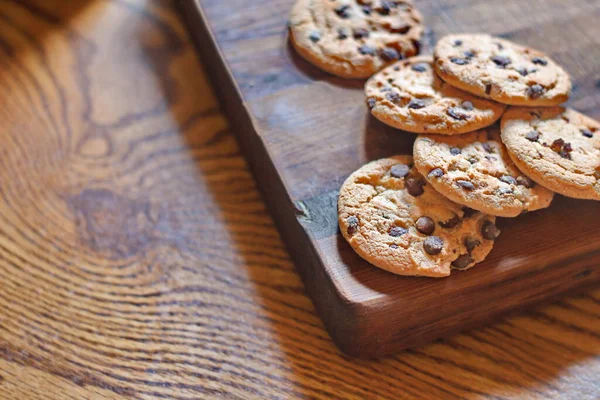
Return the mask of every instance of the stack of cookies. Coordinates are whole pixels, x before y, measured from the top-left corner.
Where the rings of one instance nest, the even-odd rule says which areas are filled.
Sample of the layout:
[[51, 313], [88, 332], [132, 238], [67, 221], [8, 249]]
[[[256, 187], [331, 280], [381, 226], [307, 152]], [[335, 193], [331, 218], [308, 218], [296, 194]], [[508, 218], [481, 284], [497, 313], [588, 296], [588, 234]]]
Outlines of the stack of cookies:
[[500, 233], [495, 224], [495, 217], [511, 217], [548, 207], [556, 193], [575, 198], [600, 200], [600, 123], [573, 110], [560, 107], [568, 98], [571, 87], [570, 75], [544, 53], [486, 34], [460, 34], [446, 36], [437, 43], [432, 56], [415, 56], [423, 29], [421, 17], [410, 1], [356, 0], [299, 0], [293, 10], [290, 24], [292, 43], [302, 56], [328, 72], [348, 78], [370, 77], [365, 86], [366, 104], [375, 118], [400, 130], [419, 134], [414, 143], [413, 156], [403, 155], [371, 162], [352, 174], [342, 186], [338, 202], [339, 222], [342, 234], [359, 255], [376, 266], [398, 274], [438, 277], [448, 276], [452, 270], [465, 270], [482, 261], [492, 249], [494, 241]]

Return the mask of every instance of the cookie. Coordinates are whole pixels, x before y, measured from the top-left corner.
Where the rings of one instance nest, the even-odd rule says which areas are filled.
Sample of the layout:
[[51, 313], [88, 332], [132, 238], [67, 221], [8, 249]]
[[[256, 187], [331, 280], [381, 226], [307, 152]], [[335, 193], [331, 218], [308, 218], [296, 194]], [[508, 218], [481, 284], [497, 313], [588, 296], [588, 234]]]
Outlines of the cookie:
[[600, 123], [576, 111], [560, 107], [542, 108], [510, 107], [502, 118], [501, 124], [502, 138], [513, 161], [521, 170], [539, 184], [565, 196], [584, 199], [600, 200]]
[[341, 187], [338, 203], [339, 226], [344, 237], [360, 256], [375, 266], [400, 275], [416, 275], [434, 277], [448, 276], [452, 269], [465, 270], [482, 261], [492, 249], [494, 241], [500, 232], [495, 225], [495, 218], [461, 206], [445, 198], [430, 186], [412, 165], [412, 156], [396, 156], [369, 163], [352, 174]]
[[375, 117], [386, 124], [406, 131], [418, 133], [434, 133], [452, 135], [468, 132], [491, 125], [500, 118], [506, 106], [495, 102], [477, 97], [451, 86], [439, 78], [433, 68], [433, 59], [429, 56], [420, 56], [398, 62], [373, 75], [365, 85], [367, 105]]
[[491, 215], [505, 217], [514, 217], [526, 212], [548, 207], [552, 201], [554, 193], [539, 185], [523, 174], [510, 159], [505, 147], [501, 141], [499, 127], [495, 126], [458, 136], [426, 135], [419, 136], [414, 143], [414, 162], [417, 169], [437, 191], [453, 201]]
[[476, 95], [494, 100], [504, 104], [532, 106], [553, 106], [565, 102], [568, 98], [571, 87], [570, 76], [558, 65], [542, 52], [485, 34], [460, 34], [444, 36], [437, 44], [434, 50], [435, 68], [441, 78], [452, 85]]
[[415, 55], [419, 50], [419, 41], [423, 33], [422, 16], [414, 7], [410, 0], [297, 0], [290, 14], [290, 36], [292, 44], [301, 56], [318, 67], [332, 74], [347, 78], [366, 78], [392, 62]]

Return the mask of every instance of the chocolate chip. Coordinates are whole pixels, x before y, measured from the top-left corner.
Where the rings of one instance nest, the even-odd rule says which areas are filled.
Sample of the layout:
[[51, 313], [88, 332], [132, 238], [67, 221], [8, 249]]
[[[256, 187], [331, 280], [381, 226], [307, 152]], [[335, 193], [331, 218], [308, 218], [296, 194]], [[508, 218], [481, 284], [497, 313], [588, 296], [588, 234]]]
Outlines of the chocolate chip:
[[500, 235], [500, 231], [495, 225], [493, 222], [486, 220], [483, 224], [482, 226], [481, 233], [484, 239], [490, 240], [494, 240]]
[[561, 138], [557, 139], [550, 145], [550, 148], [554, 151], [558, 153], [562, 148], [565, 143], [563, 139]]
[[387, 47], [380, 50], [379, 55], [384, 61], [388, 62], [392, 61], [397, 60], [401, 57], [399, 53], [396, 49], [388, 47]]
[[438, 178], [444, 175], [444, 171], [440, 168], [436, 168], [429, 172], [428, 177], [431, 178]]
[[469, 50], [468, 50], [463, 53], [463, 56], [467, 58], [471, 58], [475, 57], [475, 53], [473, 51]]
[[468, 207], [463, 207], [462, 212], [463, 210], [463, 218], [469, 218], [479, 213], [479, 211], [473, 209]]
[[321, 34], [318, 32], [315, 31], [310, 33], [309, 38], [313, 43], [317, 43], [321, 38]]
[[477, 163], [478, 159], [476, 157], [472, 156], [468, 158], [469, 163], [473, 164]]
[[391, 33], [405, 34], [413, 27], [410, 25], [406, 24], [399, 27], [393, 27], [389, 29]]
[[464, 254], [459, 256], [456, 260], [454, 260], [451, 264], [454, 269], [458, 269], [461, 270], [466, 268], [475, 261], [472, 258], [469, 254]]
[[351, 216], [347, 218], [346, 222], [348, 226], [347, 230], [347, 234], [351, 235], [355, 233], [358, 227], [359, 221], [357, 217], [355, 216]]
[[348, 5], [343, 5], [334, 9], [334, 12], [341, 18], [346, 19], [350, 17], [350, 11], [349, 13], [350, 6]]
[[571, 157], [570, 153], [572, 152], [572, 148], [570, 143], [565, 142], [562, 138], [559, 138], [554, 141], [550, 146], [550, 147], [553, 151], [557, 153], [563, 158], [567, 159], [571, 159]]
[[389, 92], [387, 93], [386, 94], [386, 99], [396, 104], [400, 102], [401, 100], [401, 98], [399, 94], [395, 92]]
[[458, 215], [454, 215], [452, 218], [446, 221], [439, 222], [439, 225], [444, 228], [447, 229], [451, 229], [457, 226], [461, 221], [460, 217]]
[[458, 39], [454, 41], [454, 47], [457, 47], [462, 45], [463, 43], [463, 41]]
[[369, 15], [371, 15], [372, 11], [372, 9], [370, 5], [363, 5], [361, 8], [364, 14]]
[[495, 43], [497, 46], [499, 50], [503, 50], [504, 48], [504, 46], [500, 43]]
[[530, 98], [535, 99], [539, 98], [544, 93], [544, 89], [541, 85], [537, 84], [535, 84], [529, 87], [527, 92]]
[[382, 0], [381, 3], [380, 7], [377, 7], [376, 10], [379, 14], [384, 15], [389, 15], [390, 12], [392, 7], [389, 1]]
[[475, 189], [475, 186], [471, 182], [464, 180], [457, 180], [457, 182], [456, 182], [458, 186], [466, 190], [471, 191]]
[[472, 102], [468, 101], [464, 101], [461, 103], [461, 107], [466, 110], [469, 111], [473, 110], [474, 106], [473, 106]]
[[410, 167], [408, 165], [402, 164], [396, 164], [391, 167], [390, 171], [390, 175], [393, 177], [398, 178], [403, 178], [407, 176], [410, 171]]
[[522, 67], [518, 68], [516, 70], [519, 74], [523, 76], [527, 76], [529, 72], [528, 71], [526, 68]]
[[535, 182], [530, 178], [526, 176], [522, 175], [516, 178], [516, 180], [518, 185], [523, 186], [527, 188], [532, 188], [535, 186]]
[[368, 98], [367, 100], [367, 104], [369, 109], [373, 109], [376, 104], [376, 99], [374, 98]]
[[366, 45], [361, 45], [358, 49], [359, 53], [365, 55], [375, 56], [376, 54], [376, 49], [370, 46]]
[[390, 244], [390, 248], [395, 249], [397, 249], [399, 246], [395, 244]]
[[423, 186], [426, 184], [421, 180], [422, 179], [411, 177], [410, 177], [405, 180], [405, 187], [408, 193], [413, 196], [417, 197], [423, 194], [424, 192]]
[[492, 89], [492, 85], [488, 83], [488, 84], [485, 85], [485, 93], [489, 95], [490, 94]]
[[503, 68], [512, 63], [511, 59], [509, 57], [498, 55], [494, 55], [496, 56], [492, 56], [491, 59], [496, 65]]
[[526, 139], [532, 142], [536, 142], [538, 141], [540, 136], [539, 132], [535, 131], [531, 131], [527, 133], [525, 137]]
[[475, 248], [481, 244], [482, 243], [478, 240], [473, 238], [468, 237], [464, 240], [464, 244], [468, 252], [471, 253]]
[[410, 109], [420, 109], [425, 107], [426, 105], [426, 104], [423, 100], [414, 98], [409, 102], [408, 107]]
[[457, 155], [461, 154], [461, 149], [457, 147], [453, 147], [449, 149], [450, 153], [453, 155]]
[[447, 114], [456, 120], [467, 120], [470, 116], [467, 114], [459, 108], [457, 107], [451, 107], [447, 109]]
[[499, 178], [500, 181], [510, 185], [515, 185], [517, 184], [517, 180], [513, 177], [508, 175], [504, 175]]
[[492, 147], [489, 143], [485, 142], [481, 144], [483, 148], [487, 153], [492, 153], [494, 152]]
[[343, 40], [348, 38], [348, 34], [346, 32], [343, 28], [339, 28], [338, 31], [338, 38], [339, 40]]
[[368, 38], [369, 36], [369, 32], [367, 29], [363, 28], [355, 28], [353, 31], [353, 36], [355, 39]]
[[439, 254], [442, 250], [444, 245], [444, 241], [439, 237], [435, 236], [432, 236], [428, 237], [424, 240], [423, 245], [425, 252], [426, 252], [431, 255], [435, 255]]
[[429, 235], [433, 233], [435, 229], [435, 222], [430, 217], [424, 216], [419, 218], [416, 222], [416, 227], [418, 231], [424, 234]]
[[532, 60], [533, 63], [539, 65], [546, 66], [548, 64], [547, 60], [544, 59], [539, 57], [534, 57]]
[[395, 71], [399, 71], [400, 69], [400, 67], [398, 66], [394, 66], [393, 69]]
[[455, 57], [453, 57], [449, 60], [453, 63], [459, 65], [466, 65], [470, 62], [467, 59]]
[[514, 191], [510, 188], [502, 187], [497, 190], [497, 194], [500, 195], [512, 194], [513, 192]]
[[565, 143], [562, 150], [559, 154], [564, 158], [571, 159], [570, 153], [572, 152], [572, 147], [570, 143]]
[[581, 132], [584, 137], [591, 138], [594, 136], [592, 132], [589, 129], [585, 128], [580, 130], [582, 131]]
[[393, 227], [389, 230], [388, 234], [393, 237], [398, 237], [408, 233], [408, 230], [404, 228], [400, 227]]
[[411, 69], [417, 72], [425, 72], [427, 69], [427, 64], [425, 63], [419, 63], [412, 65]]

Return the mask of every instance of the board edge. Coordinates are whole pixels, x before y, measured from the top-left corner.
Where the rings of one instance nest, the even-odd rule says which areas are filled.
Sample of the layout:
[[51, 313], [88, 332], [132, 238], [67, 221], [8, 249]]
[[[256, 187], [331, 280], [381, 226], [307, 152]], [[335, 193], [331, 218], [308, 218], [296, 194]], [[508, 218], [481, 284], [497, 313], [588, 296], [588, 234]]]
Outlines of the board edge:
[[[303, 227], [296, 217], [298, 211], [286, 190], [283, 182], [273, 163], [260, 161], [270, 159], [265, 146], [254, 128], [250, 114], [244, 105], [244, 101], [211, 30], [199, 0], [177, 2], [181, 15], [199, 55], [205, 60], [212, 60], [202, 64], [211, 80], [218, 82], [221, 89], [215, 93], [236, 137], [274, 221], [310, 297], [335, 344], [346, 354], [354, 357], [371, 358], [374, 354], [361, 338], [361, 326], [368, 322], [361, 303], [351, 302], [340, 293], [327, 274], [321, 259], [318, 255], [313, 240]], [[263, 187], [264, 182], [277, 182], [273, 187], [268, 188]], [[282, 198], [286, 201], [274, 201]], [[337, 321], [334, 327], [331, 321]]]

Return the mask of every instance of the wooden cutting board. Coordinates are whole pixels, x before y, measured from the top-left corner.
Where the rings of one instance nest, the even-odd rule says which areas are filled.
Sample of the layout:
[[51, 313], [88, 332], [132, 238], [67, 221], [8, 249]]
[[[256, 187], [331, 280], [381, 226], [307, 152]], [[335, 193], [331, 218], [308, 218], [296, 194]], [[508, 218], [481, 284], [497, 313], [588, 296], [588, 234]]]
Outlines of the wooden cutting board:
[[[498, 224], [503, 232], [487, 260], [475, 268], [444, 279], [399, 277], [372, 267], [356, 255], [338, 232], [336, 205], [338, 191], [346, 176], [368, 161], [396, 154], [411, 153], [414, 135], [389, 128], [368, 115], [362, 91], [364, 81], [345, 80], [325, 74], [298, 57], [288, 43], [286, 23], [293, 0], [186, 0], [179, 2], [200, 53], [279, 228], [309, 292], [334, 341], [344, 352], [356, 356], [381, 356], [496, 320], [504, 315], [597, 283], [600, 279], [600, 203], [557, 197], [549, 209], [510, 219], [500, 219]], [[429, 52], [435, 39], [452, 32], [486, 32], [546, 51], [569, 71], [574, 80], [574, 92], [568, 105], [600, 119], [600, 1], [523, 0], [424, 0], [416, 2], [430, 29], [424, 39], [423, 52]]]

